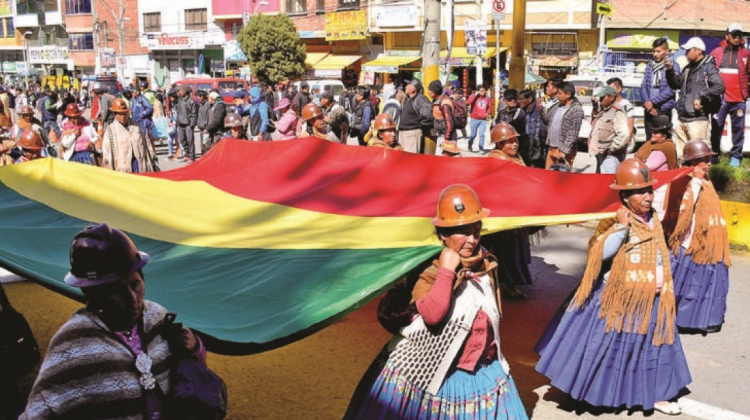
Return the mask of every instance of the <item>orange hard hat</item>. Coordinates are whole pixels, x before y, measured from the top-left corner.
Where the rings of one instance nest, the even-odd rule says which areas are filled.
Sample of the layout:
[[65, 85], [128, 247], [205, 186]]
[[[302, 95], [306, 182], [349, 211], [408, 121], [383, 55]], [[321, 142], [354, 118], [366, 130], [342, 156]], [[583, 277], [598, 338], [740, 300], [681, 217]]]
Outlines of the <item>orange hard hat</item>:
[[433, 225], [439, 227], [452, 227], [466, 225], [482, 220], [490, 214], [490, 210], [483, 208], [479, 198], [475, 191], [469, 186], [462, 184], [454, 184], [449, 186], [442, 191], [438, 200], [436, 217], [432, 221]]
[[224, 124], [226, 128], [238, 127], [242, 126], [242, 120], [240, 116], [236, 113], [231, 113], [227, 114], [224, 120]]
[[655, 181], [652, 176], [651, 172], [644, 162], [636, 158], [630, 158], [623, 161], [616, 169], [615, 178], [610, 188], [617, 190], [635, 190], [654, 185]]
[[84, 111], [80, 109], [78, 105], [74, 103], [69, 103], [64, 111], [64, 115], [68, 117], [78, 117], [82, 115]]
[[698, 139], [694, 139], [686, 143], [683, 150], [683, 162], [688, 162], [692, 160], [698, 159], [703, 157], [717, 155], [712, 150], [705, 140]]
[[302, 119], [305, 121], [324, 115], [322, 109], [317, 105], [313, 103], [309, 103], [302, 108], [301, 113]]
[[396, 124], [394, 120], [391, 115], [383, 113], [377, 116], [374, 121], [373, 125], [375, 130], [378, 131], [390, 129], [396, 129]]
[[35, 150], [42, 150], [44, 146], [41, 138], [38, 133], [31, 129], [28, 129], [23, 131], [19, 139], [18, 144], [22, 149]]
[[518, 134], [514, 128], [510, 124], [506, 122], [500, 122], [492, 128], [491, 135], [491, 141], [494, 143], [499, 143], [513, 138], [517, 138]]
[[24, 105], [21, 109], [19, 113], [19, 114], [24, 115], [33, 115], [35, 111], [34, 112], [34, 108], [29, 105]]
[[128, 102], [124, 99], [120, 98], [116, 98], [118, 99], [115, 99], [112, 105], [109, 110], [110, 112], [123, 114], [129, 112], [129, 107]]

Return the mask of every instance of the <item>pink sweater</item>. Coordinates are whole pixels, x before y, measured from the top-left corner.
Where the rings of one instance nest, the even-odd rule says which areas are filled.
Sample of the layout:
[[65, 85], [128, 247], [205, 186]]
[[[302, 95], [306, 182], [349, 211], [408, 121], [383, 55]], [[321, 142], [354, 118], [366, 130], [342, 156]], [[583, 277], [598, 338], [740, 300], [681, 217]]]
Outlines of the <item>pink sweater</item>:
[[[466, 371], [473, 372], [480, 360], [487, 359], [495, 356], [496, 349], [492, 325], [489, 316], [480, 309], [473, 322], [471, 331], [457, 362], [457, 367]], [[451, 303], [453, 283], [456, 273], [448, 269], [440, 267], [435, 283], [427, 295], [416, 301], [417, 310], [427, 325], [435, 325], [442, 321], [446, 315]]]

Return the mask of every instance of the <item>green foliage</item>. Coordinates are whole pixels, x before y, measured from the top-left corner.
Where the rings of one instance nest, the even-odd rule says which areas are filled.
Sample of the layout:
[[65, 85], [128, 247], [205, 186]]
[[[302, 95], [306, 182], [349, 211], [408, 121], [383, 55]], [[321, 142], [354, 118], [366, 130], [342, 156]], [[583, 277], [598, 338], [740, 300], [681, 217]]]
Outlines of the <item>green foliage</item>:
[[717, 164], [712, 165], [709, 172], [709, 176], [716, 190], [721, 198], [729, 201], [746, 202], [750, 202], [750, 160], [744, 158], [740, 168], [735, 168], [729, 165], [729, 156], [722, 156]]
[[293, 80], [304, 74], [305, 70], [306, 48], [300, 42], [296, 27], [289, 17], [283, 14], [273, 15], [256, 14], [252, 16], [248, 23], [239, 33], [238, 40], [244, 53], [248, 58], [252, 75], [265, 85], [270, 85], [282, 80], [288, 79]]

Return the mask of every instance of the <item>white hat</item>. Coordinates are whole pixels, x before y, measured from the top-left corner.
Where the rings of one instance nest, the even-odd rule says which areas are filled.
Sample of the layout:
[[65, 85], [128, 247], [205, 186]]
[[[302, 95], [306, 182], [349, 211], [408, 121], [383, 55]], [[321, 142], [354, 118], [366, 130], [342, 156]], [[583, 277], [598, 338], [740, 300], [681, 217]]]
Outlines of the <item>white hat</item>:
[[743, 32], [743, 30], [742, 26], [738, 23], [733, 23], [729, 25], [726, 32], [729, 33], [731, 33], [737, 31]]
[[688, 40], [682, 47], [683, 49], [688, 50], [692, 48], [696, 48], [701, 50], [705, 52], [706, 48], [705, 44], [701, 38], [697, 37], [693, 37]]

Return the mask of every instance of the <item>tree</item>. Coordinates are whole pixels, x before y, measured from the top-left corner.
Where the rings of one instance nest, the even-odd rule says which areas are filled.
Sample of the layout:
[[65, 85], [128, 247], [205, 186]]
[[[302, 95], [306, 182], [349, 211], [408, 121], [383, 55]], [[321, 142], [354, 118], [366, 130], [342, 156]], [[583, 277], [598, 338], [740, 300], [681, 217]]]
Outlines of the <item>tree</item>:
[[238, 40], [248, 59], [252, 75], [265, 85], [271, 85], [279, 81], [288, 79], [293, 80], [304, 74], [305, 70], [306, 48], [300, 42], [296, 27], [289, 17], [283, 14], [273, 15], [256, 14], [252, 16], [247, 24], [238, 35]]

